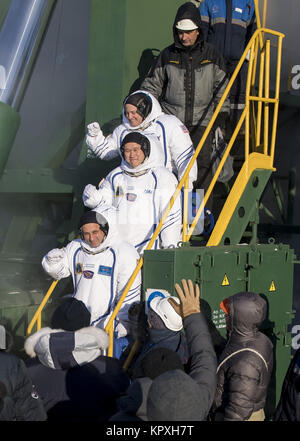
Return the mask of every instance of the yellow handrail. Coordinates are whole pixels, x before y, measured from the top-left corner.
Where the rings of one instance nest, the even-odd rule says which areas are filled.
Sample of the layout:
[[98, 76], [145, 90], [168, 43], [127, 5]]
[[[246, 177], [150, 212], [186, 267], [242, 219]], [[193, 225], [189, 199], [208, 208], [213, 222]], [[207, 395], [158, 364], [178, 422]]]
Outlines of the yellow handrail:
[[43, 309], [51, 295], [56, 286], [58, 282], [58, 280], [54, 280], [51, 285], [34, 315], [27, 329], [27, 336], [28, 334], [29, 336], [32, 331], [34, 325], [37, 321], [37, 331], [41, 329], [41, 314]]

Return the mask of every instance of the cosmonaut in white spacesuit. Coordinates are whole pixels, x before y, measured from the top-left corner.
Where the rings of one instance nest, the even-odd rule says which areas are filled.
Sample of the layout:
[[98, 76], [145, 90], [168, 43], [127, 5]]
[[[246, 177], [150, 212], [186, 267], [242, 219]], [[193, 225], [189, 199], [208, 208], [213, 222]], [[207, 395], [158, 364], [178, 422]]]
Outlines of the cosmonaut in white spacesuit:
[[[96, 326], [104, 329], [136, 266], [139, 257], [134, 247], [120, 238], [116, 224], [116, 214], [114, 208], [103, 205], [95, 210], [85, 212], [82, 216], [78, 225], [81, 237], [70, 242], [66, 247], [49, 251], [42, 260], [42, 265], [45, 271], [56, 280], [72, 276], [74, 290], [73, 297], [84, 302], [91, 314], [91, 326]], [[128, 310], [132, 302], [140, 302], [141, 275], [138, 273], [116, 317], [115, 322], [114, 334], [117, 339], [123, 338], [127, 335], [129, 327], [128, 316]]]
[[[133, 245], [141, 255], [149, 242], [178, 184], [174, 174], [164, 167], [155, 167], [155, 158], [153, 161], [153, 151], [155, 156], [157, 140], [156, 136], [145, 136], [138, 132], [130, 132], [124, 137], [120, 148], [123, 159], [121, 165], [109, 173], [98, 189], [89, 183], [85, 188], [83, 194], [83, 203], [91, 209], [102, 204], [111, 205], [117, 208], [117, 221], [119, 230], [123, 238]], [[153, 246], [154, 249], [171, 247], [176, 247], [181, 238], [182, 221], [181, 216], [181, 201], [179, 195], [169, 213]]]
[[[121, 144], [126, 134], [133, 131], [141, 132], [145, 135], [156, 135], [160, 144], [156, 153], [156, 166], [164, 166], [174, 173], [179, 182], [185, 171], [188, 164], [194, 153], [194, 147], [188, 131], [182, 122], [174, 115], [168, 115], [163, 112], [157, 99], [147, 91], [138, 90], [125, 98], [123, 106], [122, 119], [122, 124], [115, 128], [112, 134], [104, 136], [98, 122], [90, 123], [87, 127], [86, 143], [88, 147], [87, 153], [88, 157], [96, 157], [104, 160], [108, 160], [117, 157], [121, 154], [120, 149]], [[191, 169], [189, 176], [189, 188], [191, 191], [193, 187], [192, 183], [197, 179], [197, 164], [196, 160]]]

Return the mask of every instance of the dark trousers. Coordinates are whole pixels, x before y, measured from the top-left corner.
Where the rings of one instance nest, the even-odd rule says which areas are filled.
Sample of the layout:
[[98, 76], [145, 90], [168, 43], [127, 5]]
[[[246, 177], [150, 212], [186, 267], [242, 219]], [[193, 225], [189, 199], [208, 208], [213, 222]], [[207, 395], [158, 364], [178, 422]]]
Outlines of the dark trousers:
[[[212, 129], [207, 137], [205, 142], [197, 158], [197, 166], [198, 168], [197, 179], [194, 183], [194, 190], [199, 189], [203, 189], [205, 194], [210, 184], [212, 177], [211, 163], [212, 143]], [[196, 149], [203, 135], [206, 128], [205, 126], [191, 126], [188, 127], [193, 144], [195, 149]], [[209, 198], [206, 204], [206, 208], [212, 210], [213, 198], [213, 192]]]
[[[248, 61], [245, 61], [242, 66], [234, 82], [230, 91], [229, 97], [230, 101], [230, 114], [231, 132], [233, 132], [242, 113], [244, 109], [245, 105], [246, 88], [248, 68]], [[237, 61], [232, 61], [227, 68], [230, 78], [238, 63], [238, 59]]]

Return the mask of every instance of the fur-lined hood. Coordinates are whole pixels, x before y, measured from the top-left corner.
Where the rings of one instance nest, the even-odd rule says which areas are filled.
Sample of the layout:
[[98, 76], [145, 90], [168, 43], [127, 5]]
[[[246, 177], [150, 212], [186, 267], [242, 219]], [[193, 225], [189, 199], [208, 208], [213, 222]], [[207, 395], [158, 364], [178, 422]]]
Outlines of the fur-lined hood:
[[68, 369], [73, 367], [91, 362], [101, 355], [103, 350], [107, 349], [109, 342], [109, 338], [105, 331], [99, 328], [93, 327], [88, 327], [75, 331], [65, 331], [61, 329], [52, 329], [47, 327], [40, 330], [26, 339], [24, 347], [25, 351], [29, 357], [33, 358], [37, 356], [40, 362], [45, 366], [55, 369]]

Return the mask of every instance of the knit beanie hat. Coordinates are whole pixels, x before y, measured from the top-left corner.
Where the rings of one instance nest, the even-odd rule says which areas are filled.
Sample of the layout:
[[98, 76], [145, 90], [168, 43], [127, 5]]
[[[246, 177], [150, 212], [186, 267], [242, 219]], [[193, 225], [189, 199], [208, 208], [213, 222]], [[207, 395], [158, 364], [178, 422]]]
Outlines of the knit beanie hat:
[[147, 405], [147, 416], [149, 421], [199, 421], [204, 420], [206, 416], [203, 411], [204, 407], [203, 398], [198, 385], [190, 376], [181, 370], [172, 370], [161, 375], [154, 380], [148, 392]]
[[142, 116], [143, 120], [149, 115], [152, 109], [152, 101], [148, 95], [144, 93], [140, 92], [139, 93], [135, 93], [128, 96], [125, 100], [124, 106], [126, 104], [130, 104], [136, 107], [137, 109], [137, 113], [141, 116]]
[[62, 329], [66, 331], [75, 331], [81, 329], [90, 325], [91, 314], [90, 313], [83, 302], [73, 297], [70, 297], [65, 300], [54, 312], [52, 316], [51, 323], [51, 329]]
[[141, 361], [140, 368], [141, 376], [148, 377], [152, 379], [156, 378], [163, 373], [167, 371], [177, 369], [184, 370], [182, 363], [178, 354], [170, 349], [161, 347], [163, 348], [157, 348], [149, 351]]
[[92, 210], [89, 211], [86, 211], [81, 217], [78, 224], [78, 229], [79, 229], [84, 225], [90, 223], [95, 223], [99, 224], [100, 228], [107, 237], [109, 227], [108, 223], [104, 216], [97, 212]]

